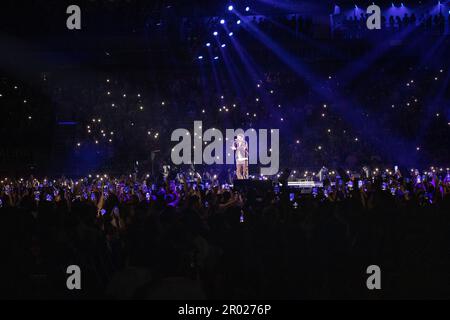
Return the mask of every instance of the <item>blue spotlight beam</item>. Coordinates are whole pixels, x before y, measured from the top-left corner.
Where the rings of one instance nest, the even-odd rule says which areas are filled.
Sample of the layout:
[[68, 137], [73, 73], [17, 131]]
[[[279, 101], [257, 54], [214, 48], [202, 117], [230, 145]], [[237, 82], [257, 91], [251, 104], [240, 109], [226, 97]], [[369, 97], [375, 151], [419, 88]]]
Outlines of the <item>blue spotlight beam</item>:
[[[314, 41], [311, 39], [300, 33], [296, 33], [292, 31], [292, 30], [276, 21], [268, 17], [265, 18], [268, 20], [277, 27], [284, 31], [285, 32], [289, 33], [294, 36], [300, 38], [301, 42], [306, 42], [311, 45], [313, 46], [320, 51], [326, 54], [330, 52], [330, 47], [322, 44], [320, 44], [316, 41]], [[333, 48], [333, 54], [338, 58], [345, 58], [345, 55], [339, 50], [335, 48]]]
[[323, 12], [324, 8], [328, 7], [328, 4], [319, 4], [319, 0], [315, 3], [311, 4], [304, 1], [286, 0], [258, 0], [256, 1], [275, 8], [284, 10], [288, 12]]
[[217, 72], [215, 63], [214, 62], [214, 58], [210, 46], [208, 49], [208, 56], [210, 57], [210, 61], [212, 65], [212, 69], [217, 93], [218, 92], [222, 92], [221, 84], [220, 83]]
[[[238, 54], [240, 59], [244, 66], [247, 72], [250, 76], [252, 80], [252, 85], [254, 85], [262, 79], [262, 73], [257, 66], [253, 61], [251, 57], [243, 47], [239, 44], [238, 40], [231, 36], [230, 40], [233, 47]], [[262, 91], [261, 95], [261, 99], [264, 104], [270, 106], [274, 104], [270, 95]], [[226, 32], [229, 31], [225, 25]]]
[[[227, 72], [232, 84], [234, 90], [239, 97], [241, 97], [242, 93], [240, 87], [239, 82], [234, 73], [234, 66], [228, 56], [223, 47], [220, 50], [222, 57], [224, 60]], [[216, 42], [219, 47], [220, 43], [218, 39], [216, 39]]]
[[373, 63], [380, 57], [388, 52], [391, 48], [391, 44], [393, 40], [403, 40], [407, 36], [414, 30], [417, 29], [413, 26], [409, 26], [400, 32], [400, 34], [395, 34], [390, 38], [384, 40], [382, 44], [377, 47], [376, 50], [372, 50], [364, 56], [353, 62], [345, 66], [341, 72], [337, 74], [337, 78], [346, 83], [350, 82], [354, 79], [360, 74], [367, 69], [367, 66]]
[[[347, 122], [353, 125], [362, 124], [358, 129], [359, 133], [364, 133], [366, 137], [372, 141], [379, 149], [391, 154], [398, 149], [399, 144], [404, 146], [408, 144], [401, 139], [392, 135], [388, 135], [378, 127], [376, 123], [362, 116], [362, 113], [350, 99], [345, 99], [337, 93], [332, 94], [320, 85], [327, 81], [318, 77], [313, 74], [306, 65], [302, 64], [295, 56], [285, 50], [256, 27], [250, 20], [243, 24], [245, 29], [256, 39], [271, 50], [282, 61], [297, 73], [302, 79], [311, 84], [312, 89], [319, 95], [324, 97], [329, 102], [335, 102], [336, 109], [344, 116]], [[398, 156], [398, 163], [408, 165], [410, 158]], [[235, 10], [237, 16], [244, 21], [244, 17]], [[408, 150], [413, 146], [407, 146]]]

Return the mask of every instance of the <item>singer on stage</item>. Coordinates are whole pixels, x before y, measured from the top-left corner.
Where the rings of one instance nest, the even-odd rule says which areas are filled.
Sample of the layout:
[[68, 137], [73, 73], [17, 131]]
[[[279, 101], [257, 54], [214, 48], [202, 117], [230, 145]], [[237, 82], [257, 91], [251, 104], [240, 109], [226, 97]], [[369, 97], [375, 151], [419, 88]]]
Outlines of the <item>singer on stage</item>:
[[248, 145], [243, 134], [238, 134], [233, 144], [232, 149], [235, 150], [236, 170], [237, 179], [248, 179]]

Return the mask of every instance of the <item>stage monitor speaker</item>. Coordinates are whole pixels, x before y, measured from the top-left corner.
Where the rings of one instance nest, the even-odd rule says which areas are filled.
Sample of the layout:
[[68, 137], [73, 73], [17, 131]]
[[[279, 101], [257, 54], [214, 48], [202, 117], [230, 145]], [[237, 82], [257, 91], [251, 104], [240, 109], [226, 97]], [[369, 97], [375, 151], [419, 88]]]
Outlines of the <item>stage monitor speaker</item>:
[[244, 179], [240, 180], [234, 180], [233, 184], [233, 188], [238, 191], [249, 191], [251, 190], [259, 192], [266, 192], [272, 190], [273, 190], [273, 182], [269, 180], [257, 180]]

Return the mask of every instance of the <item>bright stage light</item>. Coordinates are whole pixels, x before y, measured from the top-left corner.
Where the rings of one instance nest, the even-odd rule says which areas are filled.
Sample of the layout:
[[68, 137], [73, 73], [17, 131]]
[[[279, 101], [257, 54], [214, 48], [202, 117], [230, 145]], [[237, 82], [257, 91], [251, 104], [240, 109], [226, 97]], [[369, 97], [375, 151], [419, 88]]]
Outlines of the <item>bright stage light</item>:
[[231, 5], [228, 6], [228, 11], [232, 11], [233, 10], [233, 6]]
[[224, 44], [221, 45], [222, 49], [223, 48], [227, 46]]
[[211, 44], [208, 42], [207, 44], [206, 42], [206, 47], [210, 47]]
[[215, 55], [214, 60], [218, 60], [219, 58], [220, 57], [216, 56]]
[[241, 20], [237, 20], [236, 24], [239, 24], [237, 25], [241, 24]]
[[230, 32], [229, 35], [230, 37], [233, 36], [233, 32]]
[[223, 20], [222, 18], [220, 21], [220, 24], [224, 24], [225, 22], [224, 18]]
[[247, 6], [245, 9], [245, 10], [247, 13], [250, 9], [251, 8]]
[[201, 56], [198, 56], [198, 59], [201, 60], [203, 59], [203, 56], [199, 55]]
[[217, 30], [216, 32], [215, 30], [213, 33], [214, 36], [217, 36], [218, 34]]

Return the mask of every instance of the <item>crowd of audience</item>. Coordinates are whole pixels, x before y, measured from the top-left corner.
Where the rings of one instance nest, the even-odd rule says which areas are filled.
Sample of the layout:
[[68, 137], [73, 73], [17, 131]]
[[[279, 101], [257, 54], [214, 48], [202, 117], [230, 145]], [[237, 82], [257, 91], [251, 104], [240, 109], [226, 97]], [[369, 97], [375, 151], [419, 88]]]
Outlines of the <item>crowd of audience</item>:
[[[278, 187], [269, 189], [231, 186], [214, 175], [189, 171], [156, 175], [114, 177], [102, 174], [76, 179], [62, 177], [54, 180], [48, 178], [2, 179], [0, 195], [2, 274], [7, 275], [0, 283], [1, 296], [26, 298], [206, 299], [272, 298], [277, 299], [320, 298], [448, 298], [449, 237], [450, 173], [432, 170], [426, 173], [416, 170], [403, 174], [397, 169], [365, 173], [361, 175], [352, 173], [336, 177], [323, 177], [323, 186], [306, 193], [287, 188], [285, 176], [281, 176]], [[372, 293], [366, 289], [366, 268], [374, 263], [382, 268], [383, 289], [381, 293]], [[66, 270], [69, 265], [78, 265], [82, 271], [82, 291], [69, 291], [66, 287]]]
[[[448, 115], [445, 109], [445, 81], [448, 71], [444, 65], [419, 66], [417, 60], [393, 61], [386, 59], [375, 64], [345, 85], [342, 77], [333, 68], [319, 67], [324, 80], [319, 86], [332, 95], [336, 92], [347, 98], [331, 101], [316, 94], [315, 89], [290, 72], [282, 69], [270, 69], [252, 84], [237, 88], [230, 84], [226, 71], [219, 66], [220, 78], [216, 83], [213, 76], [186, 71], [170, 75], [155, 75], [159, 81], [145, 81], [141, 72], [127, 75], [103, 73], [94, 77], [78, 76], [71, 80], [57, 74], [49, 74], [40, 84], [45, 95], [32, 93], [19, 81], [4, 77], [0, 87], [0, 102], [4, 107], [5, 115], [2, 119], [2, 135], [12, 136], [2, 144], [0, 161], [7, 167], [16, 164], [20, 166], [46, 162], [54, 166], [65, 166], [69, 156], [79, 165], [68, 170], [96, 170], [101, 167], [116, 172], [130, 169], [136, 161], [149, 161], [151, 151], [159, 150], [155, 161], [170, 161], [171, 148], [170, 135], [177, 128], [193, 129], [193, 121], [201, 119], [205, 128], [275, 128], [280, 130], [281, 165], [298, 170], [315, 170], [323, 165], [353, 169], [366, 163], [376, 166], [401, 164], [411, 166], [432, 164], [445, 167], [448, 163]], [[105, 158], [90, 164], [98, 167], [83, 167], [83, 159], [90, 159], [93, 152], [105, 152]], [[24, 157], [12, 157], [11, 152], [17, 152]], [[408, 159], [411, 163], [402, 162], [401, 157]], [[66, 122], [74, 123], [67, 127]]]
[[[336, 92], [347, 98], [330, 100], [316, 94], [316, 89], [291, 72], [282, 68], [267, 69], [257, 80], [246, 75], [248, 80], [245, 86], [235, 87], [227, 77], [226, 66], [218, 66], [219, 79], [215, 79], [212, 74], [182, 73], [165, 78], [158, 75], [159, 83], [142, 86], [142, 81], [137, 79], [135, 87], [124, 77], [112, 77], [109, 83], [105, 77], [101, 77], [89, 87], [85, 86], [86, 95], [76, 96], [78, 100], [71, 109], [81, 125], [74, 144], [78, 142], [91, 144], [96, 141], [108, 145], [109, 132], [114, 132], [113, 144], [116, 150], [124, 149], [116, 158], [129, 157], [127, 163], [148, 158], [149, 150], [161, 150], [160, 159], [169, 160], [171, 148], [169, 141], [172, 131], [177, 128], [192, 130], [194, 120], [202, 120], [205, 128], [280, 128], [280, 148], [282, 165], [300, 170], [304, 168], [319, 168], [323, 165], [353, 168], [369, 162], [373, 166], [389, 163], [393, 165], [398, 164], [396, 157], [408, 155], [412, 165], [432, 163], [446, 167], [449, 155], [445, 146], [448, 142], [448, 115], [445, 110], [445, 88], [448, 71], [445, 64], [438, 64], [428, 61], [422, 65], [416, 60], [393, 61], [387, 58], [378, 62], [346, 84], [345, 80], [335, 68], [318, 67], [323, 80], [320, 86], [333, 97]], [[67, 95], [60, 100], [66, 104], [73, 96], [73, 87], [67, 86]], [[86, 104], [91, 106], [89, 113], [81, 110]], [[91, 122], [98, 117], [102, 120], [101, 124]]]

